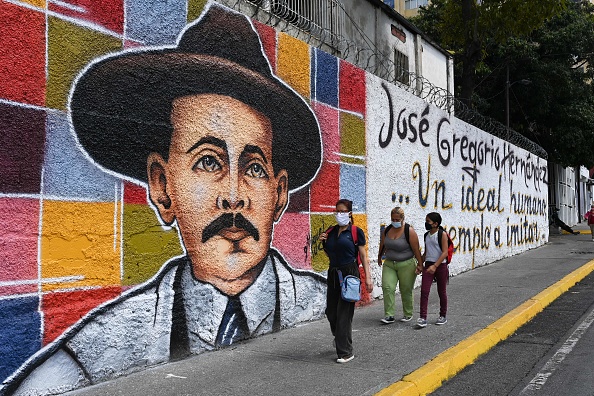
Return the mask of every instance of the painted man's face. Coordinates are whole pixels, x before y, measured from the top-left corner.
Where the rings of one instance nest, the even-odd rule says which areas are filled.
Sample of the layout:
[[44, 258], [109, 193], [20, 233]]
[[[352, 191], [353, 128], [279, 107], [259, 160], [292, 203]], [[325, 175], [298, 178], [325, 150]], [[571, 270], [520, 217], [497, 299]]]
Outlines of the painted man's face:
[[165, 223], [170, 225], [176, 220], [187, 252], [191, 260], [196, 278], [214, 285], [229, 296], [239, 293], [251, 284], [257, 275], [252, 269], [266, 257], [270, 246], [274, 222], [278, 221], [287, 204], [288, 196], [288, 177], [285, 169], [274, 174], [272, 160], [272, 128], [268, 118], [244, 103], [230, 97], [212, 94], [204, 94], [178, 98], [173, 103], [171, 120], [173, 131], [168, 160], [156, 153], [149, 155], [148, 164], [150, 198]]

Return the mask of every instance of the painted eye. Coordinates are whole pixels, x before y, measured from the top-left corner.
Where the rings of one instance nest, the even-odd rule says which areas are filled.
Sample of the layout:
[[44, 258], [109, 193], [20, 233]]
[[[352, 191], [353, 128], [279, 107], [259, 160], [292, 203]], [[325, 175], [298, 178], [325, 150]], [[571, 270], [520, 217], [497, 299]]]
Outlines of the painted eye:
[[252, 163], [248, 168], [246, 172], [246, 175], [256, 178], [267, 178], [268, 176], [266, 172], [262, 166], [260, 164], [256, 163]]
[[202, 157], [196, 162], [196, 163], [193, 168], [193, 170], [199, 169], [208, 172], [214, 172], [221, 169], [222, 168], [218, 161], [212, 156], [211, 155], [207, 155]]

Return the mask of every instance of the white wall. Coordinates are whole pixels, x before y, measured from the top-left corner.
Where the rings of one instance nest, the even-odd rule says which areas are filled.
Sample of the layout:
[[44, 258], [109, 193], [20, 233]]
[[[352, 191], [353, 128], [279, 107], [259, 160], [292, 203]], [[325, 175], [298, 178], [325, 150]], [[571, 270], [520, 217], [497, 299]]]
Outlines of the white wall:
[[546, 161], [453, 117], [442, 110], [372, 75], [367, 73], [367, 104], [366, 133], [367, 155], [367, 205], [370, 259], [375, 260], [378, 252], [381, 223], [389, 223], [391, 209], [395, 206], [403, 207], [407, 220], [422, 236], [426, 213], [438, 211], [457, 248], [450, 270], [453, 275], [542, 245], [548, 241], [547, 207], [548, 201]]

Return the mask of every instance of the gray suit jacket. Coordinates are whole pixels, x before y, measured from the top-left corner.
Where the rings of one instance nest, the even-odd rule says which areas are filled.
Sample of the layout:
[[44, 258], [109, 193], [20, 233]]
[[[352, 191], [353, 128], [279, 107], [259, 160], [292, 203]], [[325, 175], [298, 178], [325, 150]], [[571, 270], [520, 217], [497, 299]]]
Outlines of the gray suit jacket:
[[[74, 325], [59, 338], [33, 356], [3, 384], [0, 394], [12, 395], [27, 394], [51, 394], [64, 392], [114, 378], [188, 354], [195, 354], [214, 349], [216, 334], [228, 298], [214, 288], [193, 278], [188, 257], [181, 257], [169, 261], [151, 280], [128, 291], [114, 300], [96, 308]], [[303, 321], [319, 319], [325, 314], [326, 278], [314, 272], [296, 270], [290, 267], [276, 250], [271, 249], [258, 279], [240, 295], [252, 337], [288, 327]]]

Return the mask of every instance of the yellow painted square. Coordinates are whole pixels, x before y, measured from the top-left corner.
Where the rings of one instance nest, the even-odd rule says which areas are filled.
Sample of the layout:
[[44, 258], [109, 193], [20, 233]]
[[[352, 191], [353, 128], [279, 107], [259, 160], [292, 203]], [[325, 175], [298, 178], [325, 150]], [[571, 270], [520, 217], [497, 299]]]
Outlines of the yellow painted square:
[[298, 93], [306, 98], [310, 98], [310, 48], [308, 44], [290, 36], [284, 33], [280, 33], [278, 37], [277, 74], [277, 76], [283, 80], [298, 92]]
[[65, 110], [69, 93], [72, 83], [79, 72], [93, 59], [101, 55], [122, 49], [122, 40], [118, 38], [101, 33], [82, 26], [78, 26], [64, 20], [49, 16], [48, 21], [48, 73], [46, 105], [51, 108]]
[[340, 152], [345, 155], [342, 156], [341, 161], [346, 163], [362, 165], [365, 165], [365, 123], [364, 119], [350, 113], [340, 113]]
[[[315, 271], [319, 272], [327, 270], [329, 267], [329, 259], [323, 250], [323, 246], [319, 238], [320, 234], [324, 232], [331, 226], [336, 226], [336, 222], [333, 214], [313, 214], [310, 216], [311, 232], [311, 237], [312, 267]], [[365, 214], [353, 214], [353, 218], [356, 226], [363, 230], [367, 239], [368, 237]], [[366, 245], [370, 242], [366, 239]]]
[[198, 18], [202, 12], [208, 0], [188, 0], [187, 7], [187, 22], [191, 22]]
[[120, 211], [114, 203], [92, 202], [74, 202], [44, 201], [42, 213], [41, 248], [41, 264], [42, 290], [46, 291], [78, 287], [86, 287], [120, 285]]
[[22, 2], [33, 5], [33, 6], [45, 9], [47, 4], [45, 0], [21, 0]]
[[125, 204], [123, 222], [124, 226], [123, 237], [124, 265], [124, 275], [122, 281], [124, 285], [133, 285], [141, 283], [153, 276], [162, 266], [165, 262], [172, 257], [181, 255], [183, 252], [177, 230], [173, 228], [161, 226], [154, 211], [146, 205], [132, 204]]

